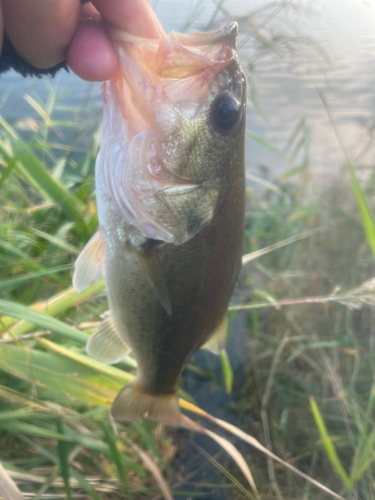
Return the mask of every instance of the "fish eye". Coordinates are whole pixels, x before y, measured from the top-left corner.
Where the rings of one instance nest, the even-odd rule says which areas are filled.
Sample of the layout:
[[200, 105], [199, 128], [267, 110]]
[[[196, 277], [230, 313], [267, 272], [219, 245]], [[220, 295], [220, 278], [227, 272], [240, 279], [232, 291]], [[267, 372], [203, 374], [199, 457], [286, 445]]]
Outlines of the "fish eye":
[[228, 95], [225, 95], [220, 98], [214, 103], [213, 114], [213, 118], [215, 126], [220, 130], [226, 132], [232, 129], [237, 122], [240, 116], [240, 108], [237, 102], [233, 98]]

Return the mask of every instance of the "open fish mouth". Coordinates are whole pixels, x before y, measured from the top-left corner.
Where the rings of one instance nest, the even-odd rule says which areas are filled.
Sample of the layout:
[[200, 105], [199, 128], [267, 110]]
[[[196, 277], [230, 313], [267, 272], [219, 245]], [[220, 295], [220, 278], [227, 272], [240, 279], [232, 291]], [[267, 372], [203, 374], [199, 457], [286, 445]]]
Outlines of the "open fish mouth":
[[186, 242], [202, 227], [212, 219], [218, 201], [223, 174], [217, 173], [217, 167], [206, 160], [210, 157], [209, 146], [214, 129], [212, 125], [211, 107], [218, 96], [230, 93], [240, 109], [243, 78], [236, 55], [237, 23], [229, 23], [221, 29], [210, 33], [194, 34], [183, 34], [173, 33], [158, 40], [141, 38], [111, 27], [109, 31], [120, 60], [120, 69], [114, 78], [103, 85], [104, 113], [100, 160], [107, 191], [126, 221], [139, 229], [144, 236], [178, 244]]
[[[134, 60], [138, 60], [138, 67], [142, 64], [151, 72], [154, 77], [167, 78], [185, 78], [199, 73], [220, 63], [226, 64], [233, 56], [235, 50], [238, 31], [238, 26], [236, 22], [230, 22], [220, 29], [212, 32], [191, 34], [184, 34], [173, 32], [161, 39], [147, 39], [130, 34], [114, 27], [110, 27], [110, 35], [113, 41], [126, 42], [128, 52]], [[121, 58], [124, 54], [120, 48], [118, 52]]]

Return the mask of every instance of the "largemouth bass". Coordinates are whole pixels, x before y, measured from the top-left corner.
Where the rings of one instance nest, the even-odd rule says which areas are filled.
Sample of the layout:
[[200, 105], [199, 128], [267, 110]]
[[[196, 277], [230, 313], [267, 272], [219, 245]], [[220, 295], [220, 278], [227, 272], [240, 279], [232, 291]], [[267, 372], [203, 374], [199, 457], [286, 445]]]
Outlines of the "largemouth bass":
[[144, 416], [177, 426], [180, 422], [180, 413], [176, 395], [180, 375], [192, 353], [201, 346], [219, 354], [225, 343], [227, 324], [227, 309], [240, 271], [243, 243], [245, 192], [244, 156], [246, 88], [245, 79], [236, 54], [237, 24], [231, 22], [218, 31], [200, 34], [170, 34], [158, 40], [140, 38], [113, 28], [110, 33], [122, 67], [115, 76], [103, 85], [104, 113], [101, 147], [96, 166], [96, 188], [99, 223], [99, 230], [86, 246], [76, 262], [73, 284], [80, 291], [105, 276], [110, 309], [102, 323], [90, 338], [87, 347], [88, 354], [104, 363], [116, 363], [132, 351], [139, 367], [135, 381], [125, 386], [114, 401], [111, 412], [116, 420], [132, 420]]

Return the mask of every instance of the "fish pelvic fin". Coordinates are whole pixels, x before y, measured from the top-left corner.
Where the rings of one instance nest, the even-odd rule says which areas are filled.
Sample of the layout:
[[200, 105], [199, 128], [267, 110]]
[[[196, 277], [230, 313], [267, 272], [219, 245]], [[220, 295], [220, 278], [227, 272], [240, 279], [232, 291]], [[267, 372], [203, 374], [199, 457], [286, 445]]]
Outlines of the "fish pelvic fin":
[[122, 421], [131, 421], [143, 417], [152, 419], [167, 425], [178, 427], [182, 425], [181, 415], [177, 397], [177, 394], [166, 395], [160, 394], [151, 394], [147, 393], [140, 388], [137, 381], [133, 381], [124, 387], [117, 396], [111, 408], [111, 413], [115, 420]]
[[228, 316], [226, 311], [223, 317], [215, 331], [214, 331], [206, 342], [206, 343], [201, 346], [201, 349], [207, 350], [215, 354], [219, 355], [224, 348], [226, 343], [227, 332], [228, 326]]
[[97, 282], [104, 277], [104, 244], [99, 231], [97, 231], [84, 248], [78, 257], [75, 263], [75, 267], [73, 277], [73, 286], [78, 293]]
[[86, 351], [89, 356], [98, 361], [105, 364], [114, 364], [124, 359], [129, 353], [131, 349], [130, 348], [120, 335], [117, 329], [111, 312], [107, 311], [104, 315], [104, 319], [87, 341]]

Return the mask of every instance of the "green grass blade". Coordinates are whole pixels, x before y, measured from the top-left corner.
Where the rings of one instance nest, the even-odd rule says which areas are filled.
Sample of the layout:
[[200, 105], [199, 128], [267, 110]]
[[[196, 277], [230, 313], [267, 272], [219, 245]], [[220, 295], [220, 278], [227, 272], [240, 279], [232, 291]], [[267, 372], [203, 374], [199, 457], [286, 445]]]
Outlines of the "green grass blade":
[[22, 407], [33, 409], [44, 412], [45, 410], [43, 403], [35, 399], [23, 395], [19, 392], [2, 385], [0, 385], [0, 398], [5, 401], [13, 405], [13, 404], [22, 405]]
[[375, 259], [375, 221], [372, 213], [368, 205], [367, 201], [355, 175], [354, 167], [349, 162], [347, 164], [350, 176], [353, 189], [361, 215], [364, 228], [367, 240], [372, 251], [374, 257]]
[[29, 181], [34, 189], [47, 200], [57, 204], [69, 219], [81, 221], [86, 211], [85, 205], [69, 191], [61, 182], [54, 178], [44, 165], [31, 150], [27, 145], [6, 122], [3, 118], [0, 118], [0, 125], [9, 133], [12, 138], [12, 146], [13, 156], [10, 152], [0, 140], [0, 150], [7, 162], [16, 161], [16, 168], [25, 179]]
[[234, 328], [234, 323], [238, 314], [237, 311], [230, 311], [228, 308], [228, 323], [227, 330], [226, 343], [228, 343], [228, 342], [232, 336]]
[[44, 239], [50, 243], [54, 246], [62, 249], [69, 253], [77, 254], [79, 253], [79, 249], [71, 245], [62, 239], [44, 232], [37, 229], [32, 229], [33, 233], [40, 238]]
[[149, 451], [151, 451], [160, 464], [161, 462], [161, 456], [157, 449], [155, 445], [154, 438], [152, 432], [148, 432], [145, 428], [149, 422], [145, 421], [141, 422], [136, 422], [138, 421], [133, 422], [133, 425], [137, 431], [138, 435], [145, 445]]
[[258, 143], [277, 156], [282, 159], [287, 160], [284, 154], [265, 140], [253, 133], [247, 130], [246, 133], [248, 137]]
[[[68, 437], [77, 444], [85, 447], [94, 452], [101, 453], [111, 458], [111, 452], [108, 445], [104, 440], [89, 436], [85, 434], [79, 433], [72, 430], [66, 427], [65, 432], [66, 436]], [[126, 455], [120, 455], [120, 459], [122, 466], [136, 473], [141, 477], [145, 477], [145, 472], [144, 468]]]
[[40, 500], [40, 499], [48, 490], [52, 485], [54, 481], [58, 478], [59, 474], [59, 467], [55, 466], [52, 473], [51, 474], [46, 480], [34, 497], [33, 500]]
[[351, 490], [352, 484], [345, 470], [344, 469], [333, 444], [327, 431], [327, 429], [319, 409], [313, 397], [310, 397], [310, 404], [314, 418], [320, 434], [327, 455], [329, 460], [346, 487]]
[[1, 411], [0, 414], [0, 422], [8, 420], [12, 420], [20, 418], [29, 417], [33, 416], [34, 417], [41, 415], [40, 413], [36, 412], [31, 408], [30, 407], [26, 407], [11, 411]]
[[61, 440], [67, 441], [71, 441], [71, 439], [55, 431], [50, 430], [36, 425], [24, 422], [17, 420], [12, 420], [14, 421], [2, 422], [0, 424], [0, 428], [15, 432], [21, 433], [23, 435], [30, 435], [36, 437]]
[[298, 174], [302, 174], [307, 170], [308, 164], [309, 163], [305, 162], [298, 166], [292, 168], [286, 172], [284, 174], [280, 175], [279, 180], [283, 182]]
[[224, 379], [226, 390], [226, 391], [229, 395], [232, 391], [233, 381], [233, 371], [227, 353], [225, 349], [223, 349], [220, 354], [220, 360], [221, 362]]
[[70, 475], [75, 479], [76, 479], [81, 486], [87, 493], [92, 498], [95, 500], [102, 500], [101, 498], [92, 485], [80, 474], [75, 470], [72, 467], [70, 470]]
[[11, 375], [34, 385], [37, 392], [42, 391], [47, 392], [49, 399], [65, 403], [85, 403], [105, 407], [109, 407], [124, 384], [115, 377], [104, 373], [97, 369], [83, 364], [75, 360], [33, 349], [27, 350], [14, 345], [4, 344], [0, 350], [0, 369]]
[[246, 173], [246, 178], [261, 185], [270, 190], [275, 192], [281, 196], [285, 194], [278, 186], [264, 179], [254, 175], [247, 172]]
[[52, 129], [62, 140], [64, 137], [60, 130], [56, 127], [54, 123], [51, 119], [49, 115], [44, 108], [29, 95], [28, 94], [24, 94], [24, 98], [30, 105], [40, 116], [44, 121], [48, 128]]
[[81, 220], [86, 210], [84, 204], [77, 199], [62, 183], [53, 177], [40, 160], [36, 157], [25, 143], [20, 139], [12, 143], [13, 152], [18, 161], [18, 167], [21, 173], [26, 169], [29, 175], [40, 187], [43, 192], [47, 194], [48, 200], [58, 205], [70, 220]]
[[0, 246], [5, 252], [9, 252], [13, 256], [18, 257], [25, 261], [24, 266], [25, 268], [36, 271], [41, 270], [45, 268], [38, 263], [30, 260], [30, 255], [17, 247], [8, 242], [4, 241], [0, 241]]
[[[72, 500], [72, 494], [70, 486], [70, 476], [68, 451], [68, 447], [66, 442], [59, 439], [57, 448], [59, 460], [60, 471], [63, 479], [65, 491], [67, 496], [68, 500]], [[64, 429], [60, 418], [57, 422], [57, 429], [60, 435], [64, 435]]]
[[277, 250], [283, 247], [317, 234], [327, 231], [327, 227], [319, 227], [308, 231], [305, 231], [299, 234], [290, 237], [286, 239], [258, 250], [248, 253], [250, 254], [243, 255], [242, 260], [243, 265], [248, 263], [254, 260], [275, 250]]
[[12, 173], [16, 166], [16, 162], [15, 159], [14, 159], [7, 161], [7, 165], [2, 172], [2, 173], [0, 177], [0, 187], [2, 186], [5, 181], [10, 175]]
[[356, 176], [354, 167], [339, 134], [336, 124], [329, 108], [323, 96], [320, 94], [323, 103], [335, 134], [345, 157], [353, 189], [355, 195], [362, 219], [362, 221], [368, 243], [372, 251], [374, 257], [375, 259], [375, 220]]
[[72, 268], [72, 264], [67, 264], [65, 265], [59, 266], [42, 271], [34, 272], [26, 274], [22, 276], [18, 276], [8, 279], [0, 280], [0, 292], [9, 291], [19, 287], [21, 285], [30, 280], [57, 273], [61, 272], [66, 271]]
[[59, 334], [76, 341], [82, 344], [86, 343], [88, 338], [86, 334], [58, 320], [47, 315], [33, 310], [26, 306], [9, 301], [0, 299], [0, 314], [1, 314], [24, 320], [43, 329], [50, 330], [55, 333]]
[[371, 421], [373, 409], [375, 401], [375, 385], [371, 389], [368, 401], [364, 419], [358, 443], [356, 449], [356, 455], [352, 463], [356, 463], [359, 454], [362, 450], [365, 445], [368, 438], [367, 433], [367, 429]]
[[108, 375], [123, 384], [128, 383], [133, 380], [134, 376], [123, 370], [121, 370], [113, 366], [103, 364], [86, 355], [75, 352], [59, 344], [57, 344], [46, 339], [39, 339], [39, 343], [48, 349], [55, 353], [57, 353], [84, 366], [95, 369], [100, 373], [104, 375]]
[[114, 437], [107, 424], [103, 424], [103, 429], [106, 440], [109, 446], [111, 455], [116, 465], [118, 472], [120, 478], [124, 486], [125, 492], [129, 500], [132, 500], [132, 496], [130, 490], [126, 476], [123, 466], [120, 453], [118, 451]]
[[374, 455], [375, 455], [374, 451], [375, 437], [375, 430], [373, 430], [368, 437], [365, 444], [361, 455], [357, 459], [352, 471], [351, 476], [351, 482], [353, 483], [359, 480], [370, 466], [374, 459]]
[[[0, 117], [0, 125], [12, 139], [17, 139], [18, 137], [18, 135], [13, 127], [11, 127], [5, 119], [1, 116]], [[1, 140], [0, 142], [2, 142]]]
[[30, 447], [35, 449], [38, 453], [45, 457], [50, 461], [56, 465], [58, 465], [58, 460], [57, 456], [49, 450], [40, 445], [34, 440], [32, 440], [27, 437], [24, 434], [20, 433], [18, 435], [20, 439], [26, 443]]
[[[104, 288], [105, 284], [104, 280], [100, 280], [99, 282], [91, 286], [79, 293], [72, 287], [66, 289], [52, 297], [48, 300], [40, 303], [36, 303], [31, 306], [32, 309], [46, 314], [49, 316], [54, 316], [67, 309], [73, 306], [77, 306], [83, 302], [89, 297], [95, 294], [99, 291]], [[33, 324], [23, 320], [19, 321], [13, 319], [8, 316], [0, 318], [0, 334], [9, 329], [12, 336], [18, 336], [28, 332], [35, 326]]]

